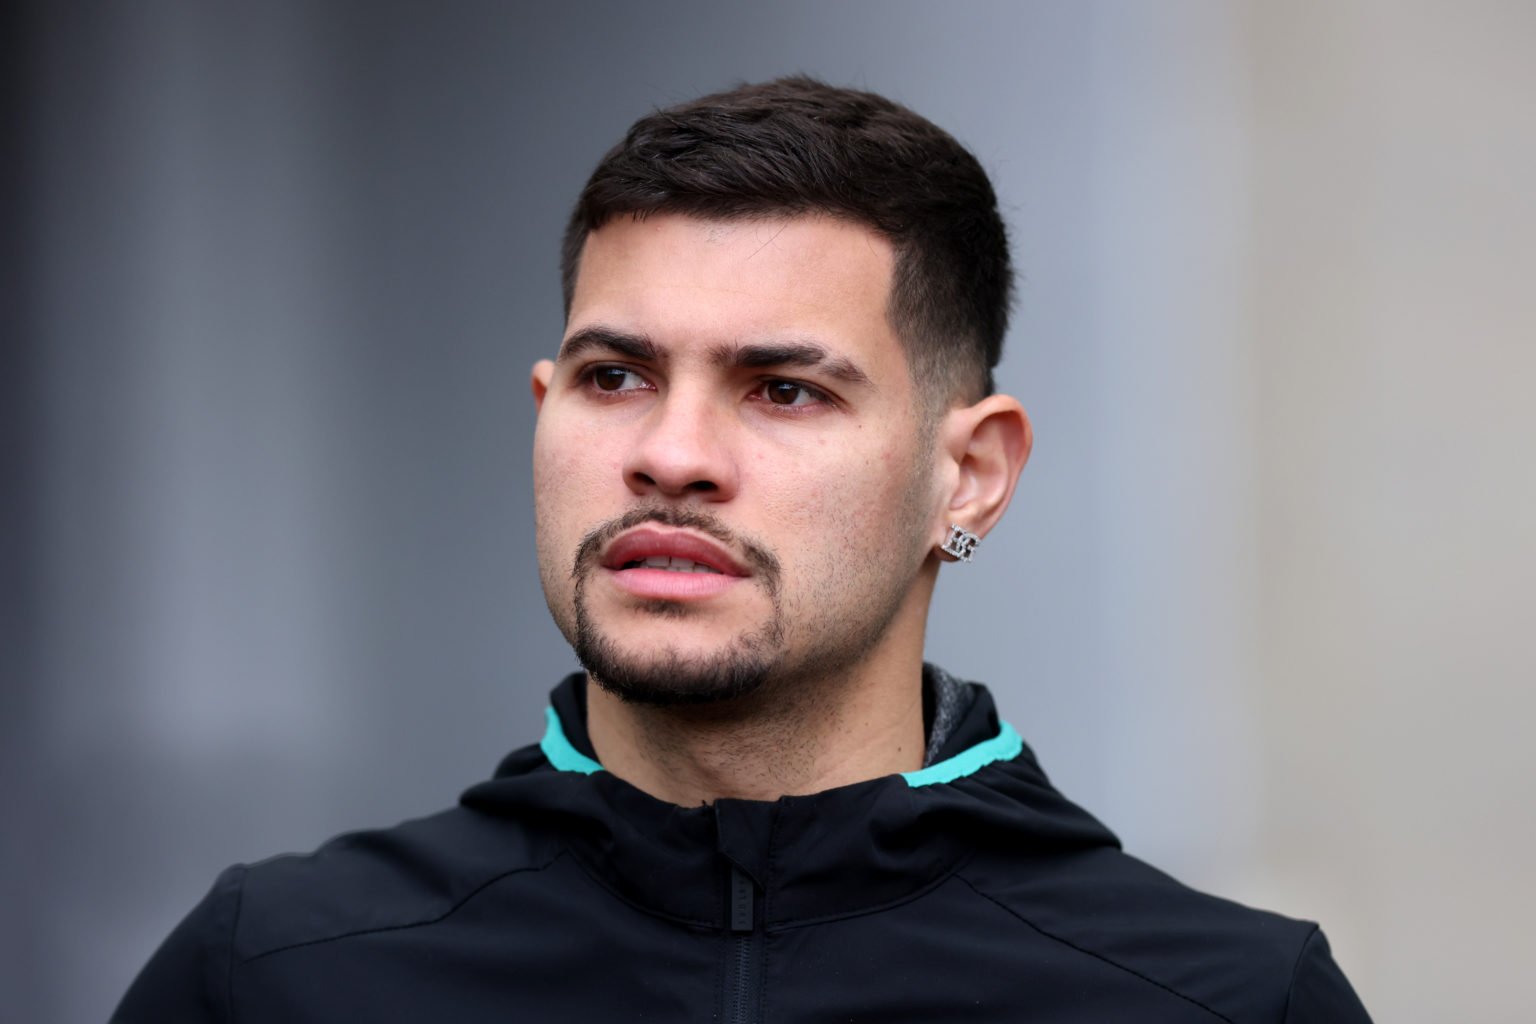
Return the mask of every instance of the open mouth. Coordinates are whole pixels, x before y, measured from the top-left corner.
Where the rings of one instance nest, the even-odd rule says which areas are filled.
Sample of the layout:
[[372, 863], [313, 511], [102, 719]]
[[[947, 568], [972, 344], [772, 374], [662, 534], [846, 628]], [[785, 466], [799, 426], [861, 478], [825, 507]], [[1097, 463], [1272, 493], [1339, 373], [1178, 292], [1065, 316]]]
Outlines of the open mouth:
[[751, 572], [726, 545], [700, 533], [647, 523], [622, 533], [609, 544], [599, 563], [606, 572], [605, 579], [621, 592], [644, 602], [663, 601], [671, 605], [712, 599], [730, 592], [750, 578]]
[[620, 571], [625, 570], [643, 568], [661, 569], [674, 572], [691, 573], [704, 573], [720, 575], [720, 570], [706, 564], [675, 556], [658, 555], [624, 562], [619, 567]]
[[601, 564], [607, 569], [621, 574], [628, 570], [659, 570], [677, 574], [721, 576], [735, 578], [747, 576], [749, 572], [727, 547], [710, 538], [695, 533], [646, 524], [622, 534], [611, 543], [601, 559]]

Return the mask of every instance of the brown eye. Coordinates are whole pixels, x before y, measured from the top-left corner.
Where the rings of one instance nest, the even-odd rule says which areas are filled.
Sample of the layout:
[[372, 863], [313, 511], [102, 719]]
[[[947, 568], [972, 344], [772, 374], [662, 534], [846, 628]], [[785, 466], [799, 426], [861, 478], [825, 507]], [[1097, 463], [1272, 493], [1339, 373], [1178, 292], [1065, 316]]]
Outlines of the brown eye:
[[617, 391], [623, 388], [630, 374], [628, 370], [618, 367], [601, 367], [592, 372], [592, 380], [600, 390], [609, 391]]
[[765, 385], [765, 394], [772, 403], [780, 405], [794, 405], [806, 389], [800, 385], [787, 381], [774, 381]]

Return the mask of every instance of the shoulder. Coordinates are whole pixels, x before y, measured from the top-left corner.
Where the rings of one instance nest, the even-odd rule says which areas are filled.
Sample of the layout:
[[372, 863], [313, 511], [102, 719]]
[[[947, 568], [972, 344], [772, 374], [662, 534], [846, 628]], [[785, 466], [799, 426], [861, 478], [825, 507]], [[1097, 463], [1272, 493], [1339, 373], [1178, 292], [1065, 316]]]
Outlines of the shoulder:
[[341, 834], [308, 854], [288, 854], [229, 869], [216, 889], [237, 903], [232, 938], [236, 959], [248, 959], [287, 948], [374, 931], [426, 924], [442, 919], [487, 886], [512, 875], [543, 870], [557, 857], [558, 846], [513, 819], [493, 817], [460, 806], [389, 828]]
[[1001, 913], [1062, 947], [1064, 953], [1136, 978], [1207, 1011], [1213, 1021], [1274, 1024], [1331, 1021], [1348, 1024], [1369, 1021], [1330, 956], [1327, 944], [1316, 924], [1249, 907], [1194, 890], [1115, 847], [1099, 847], [1062, 855], [981, 857], [960, 872], [960, 879]]
[[111, 1019], [116, 1024], [174, 1020], [196, 1022], [233, 1019], [235, 974], [241, 965], [281, 951], [444, 920], [479, 893], [508, 876], [538, 872], [558, 856], [553, 844], [517, 822], [458, 807], [391, 828], [343, 834], [308, 854], [280, 856], [223, 871], [205, 897], [170, 934], [137, 977]]

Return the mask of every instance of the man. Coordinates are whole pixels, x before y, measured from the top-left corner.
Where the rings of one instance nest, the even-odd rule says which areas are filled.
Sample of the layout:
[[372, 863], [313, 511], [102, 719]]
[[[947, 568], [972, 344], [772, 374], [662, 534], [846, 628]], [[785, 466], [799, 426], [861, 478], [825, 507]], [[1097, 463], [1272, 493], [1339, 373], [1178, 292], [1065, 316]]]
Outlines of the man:
[[1316, 927], [1198, 895], [1122, 853], [1109, 831], [1057, 794], [984, 690], [922, 663], [924, 623], [940, 563], [967, 560], [1004, 512], [1031, 447], [1030, 423], [1015, 399], [991, 393], [1012, 288], [1006, 237], [989, 181], [973, 157], [937, 127], [880, 97], [795, 78], [733, 90], [643, 118], [601, 163], [578, 201], [563, 248], [567, 327], [557, 355], [532, 369], [540, 577], [553, 615], [586, 671], [555, 689], [542, 742], [514, 753], [455, 809], [390, 830], [339, 837], [315, 853], [231, 869], [156, 955], [118, 1009], [117, 1021], [498, 1021], [517, 1020], [1355, 1022], [1367, 1020]]

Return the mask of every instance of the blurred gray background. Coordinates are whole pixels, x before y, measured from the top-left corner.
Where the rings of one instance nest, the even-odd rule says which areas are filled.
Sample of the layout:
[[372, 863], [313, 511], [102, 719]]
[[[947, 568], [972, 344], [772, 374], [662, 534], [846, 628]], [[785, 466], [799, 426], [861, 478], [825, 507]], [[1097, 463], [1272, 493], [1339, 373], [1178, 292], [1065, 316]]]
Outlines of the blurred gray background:
[[953, 131], [995, 175], [1022, 272], [1019, 309], [1000, 379], [1034, 414], [1038, 446], [1011, 513], [972, 568], [945, 572], [929, 635], [932, 659], [988, 683], [1062, 788], [1117, 828], [1129, 848], [1197, 886], [1326, 923], [1339, 960], [1382, 1022], [1530, 1022], [1536, 787], [1533, 590], [1536, 579], [1536, 204], [1536, 5], [1519, 2], [1228, 1], [440, 4], [422, 3], [31, 3], [8, 8], [0, 487], [0, 837], [0, 983], [7, 1022], [102, 1021], [144, 959], [224, 866], [439, 809], [537, 731], [546, 691], [574, 662], [548, 619], [533, 571], [527, 371], [560, 337], [556, 244], [566, 210], [598, 156], [644, 111], [737, 82], [799, 71], [888, 93]]

